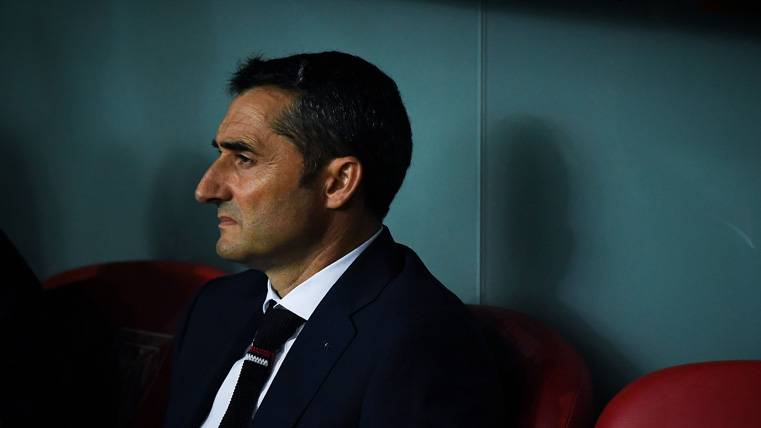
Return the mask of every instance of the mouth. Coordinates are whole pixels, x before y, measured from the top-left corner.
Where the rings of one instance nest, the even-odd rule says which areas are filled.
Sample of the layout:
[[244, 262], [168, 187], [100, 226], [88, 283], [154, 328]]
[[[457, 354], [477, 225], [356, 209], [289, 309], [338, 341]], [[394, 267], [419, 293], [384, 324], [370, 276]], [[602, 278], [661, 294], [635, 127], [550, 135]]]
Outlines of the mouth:
[[231, 218], [226, 216], [218, 216], [219, 223], [218, 227], [222, 228], [223, 227], [231, 226], [237, 224], [237, 222]]

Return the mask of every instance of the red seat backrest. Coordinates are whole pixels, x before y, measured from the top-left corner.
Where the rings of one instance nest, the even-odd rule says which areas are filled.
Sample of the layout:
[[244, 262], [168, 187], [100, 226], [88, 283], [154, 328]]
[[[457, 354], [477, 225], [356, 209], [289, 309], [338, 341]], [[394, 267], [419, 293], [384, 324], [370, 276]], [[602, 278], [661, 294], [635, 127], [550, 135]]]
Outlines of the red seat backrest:
[[226, 274], [221, 270], [205, 265], [193, 263], [169, 261], [131, 261], [100, 264], [74, 269], [55, 275], [43, 283], [43, 289], [52, 290], [68, 287], [75, 287], [99, 306], [114, 325], [169, 334], [174, 334], [175, 324], [180, 313], [198, 288], [211, 279]]
[[720, 361], [689, 364], [663, 369], [644, 376], [630, 384], [617, 394], [605, 408], [598, 421], [596, 428], [688, 427], [693, 428], [725, 427], [740, 428], [761, 427], [761, 360], [743, 361]]
[[592, 425], [594, 418], [594, 409], [592, 399], [592, 389], [589, 371], [583, 359], [561, 336], [541, 323], [521, 313], [506, 309], [486, 306], [470, 305], [471, 311], [478, 319], [496, 330], [509, 351], [515, 354], [510, 364], [515, 365], [512, 369], [520, 372], [519, 389], [515, 395], [519, 402], [516, 406], [518, 421], [516, 426], [520, 428], [586, 428]]
[[[96, 323], [105, 323], [114, 335], [109, 341], [115, 344], [122, 366], [119, 375], [111, 381], [117, 384], [122, 392], [117, 414], [119, 426], [162, 427], [168, 395], [171, 341], [183, 310], [197, 290], [208, 281], [226, 273], [218, 269], [200, 264], [169, 261], [133, 261], [100, 264], [74, 269], [55, 275], [43, 283], [43, 288], [59, 312], [65, 316], [67, 309], [61, 306], [73, 303]], [[77, 331], [63, 330], [64, 334], [77, 335]], [[56, 338], [65, 344], [68, 338]], [[71, 341], [79, 340], [76, 336], [72, 336]], [[104, 352], [98, 348], [92, 352]]]

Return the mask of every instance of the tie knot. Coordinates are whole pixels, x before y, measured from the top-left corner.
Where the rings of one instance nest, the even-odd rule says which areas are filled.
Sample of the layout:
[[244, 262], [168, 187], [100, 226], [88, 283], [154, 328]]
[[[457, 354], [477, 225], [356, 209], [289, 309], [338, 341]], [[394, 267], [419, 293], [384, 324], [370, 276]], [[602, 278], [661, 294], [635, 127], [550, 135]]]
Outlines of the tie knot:
[[253, 342], [254, 346], [273, 352], [275, 352], [282, 347], [286, 340], [288, 340], [304, 322], [305, 320], [281, 306], [277, 305], [267, 310], [256, 332]]

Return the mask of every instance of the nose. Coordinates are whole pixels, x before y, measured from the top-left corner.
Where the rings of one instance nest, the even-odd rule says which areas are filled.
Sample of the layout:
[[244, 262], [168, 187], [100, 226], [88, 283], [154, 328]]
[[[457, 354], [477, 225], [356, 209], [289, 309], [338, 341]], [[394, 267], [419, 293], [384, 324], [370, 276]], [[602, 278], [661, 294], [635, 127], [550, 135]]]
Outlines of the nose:
[[208, 168], [196, 187], [195, 194], [196, 200], [201, 203], [213, 203], [219, 205], [220, 203], [231, 199], [231, 194], [223, 169], [219, 163], [219, 160], [215, 160], [215, 162]]

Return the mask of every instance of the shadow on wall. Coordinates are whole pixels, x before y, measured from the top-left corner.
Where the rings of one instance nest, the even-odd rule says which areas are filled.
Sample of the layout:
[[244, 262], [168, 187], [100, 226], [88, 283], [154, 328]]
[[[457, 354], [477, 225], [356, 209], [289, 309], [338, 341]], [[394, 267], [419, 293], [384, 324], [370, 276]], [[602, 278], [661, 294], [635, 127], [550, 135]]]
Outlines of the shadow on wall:
[[150, 229], [148, 233], [154, 258], [199, 262], [215, 266], [229, 272], [240, 271], [239, 266], [220, 259], [215, 250], [215, 244], [219, 234], [216, 216], [216, 208], [212, 205], [203, 206], [194, 199], [194, 192], [197, 184], [213, 158], [192, 152], [188, 151], [174, 150], [167, 152], [161, 162], [153, 190], [149, 219]]
[[557, 288], [567, 273], [571, 256], [574, 249], [574, 236], [569, 223], [569, 193], [568, 170], [552, 130], [538, 119], [523, 117], [501, 122], [500, 140], [505, 141], [507, 165], [504, 186], [504, 194], [509, 211], [506, 216], [508, 256], [514, 266], [514, 284], [531, 284], [531, 288], [524, 286], [517, 291], [515, 297], [523, 302], [539, 302], [547, 295], [554, 295]]
[[492, 263], [505, 263], [508, 269], [506, 283], [512, 286], [505, 305], [528, 313], [546, 322], [558, 331], [580, 352], [590, 367], [596, 398], [600, 407], [626, 383], [636, 376], [638, 370], [615, 346], [603, 337], [559, 297], [564, 287], [585, 286], [566, 281], [573, 257], [577, 238], [571, 225], [570, 204], [573, 195], [568, 159], [561, 148], [569, 146], [567, 137], [545, 122], [534, 117], [511, 117], [500, 122], [496, 133], [498, 144], [493, 144], [504, 152], [494, 154], [506, 164], [497, 183], [501, 184], [504, 212], [496, 214], [496, 221], [503, 221], [502, 236], [492, 237], [503, 241], [507, 253], [491, 256]]

